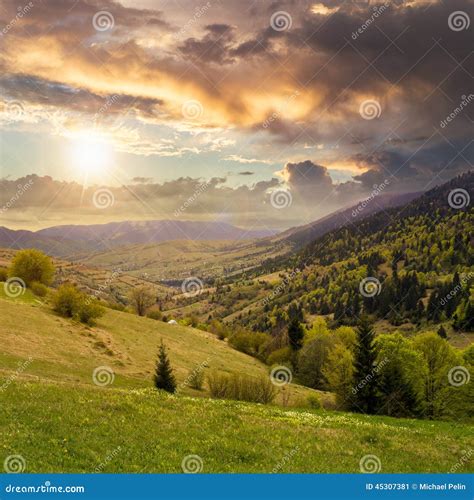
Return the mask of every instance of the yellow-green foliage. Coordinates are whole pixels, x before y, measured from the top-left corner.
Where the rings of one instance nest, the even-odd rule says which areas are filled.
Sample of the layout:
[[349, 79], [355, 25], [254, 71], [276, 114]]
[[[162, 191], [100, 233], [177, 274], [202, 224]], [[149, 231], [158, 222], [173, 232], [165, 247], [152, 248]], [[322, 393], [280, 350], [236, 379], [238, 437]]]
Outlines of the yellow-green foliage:
[[52, 281], [55, 271], [51, 258], [38, 250], [30, 249], [18, 251], [14, 257], [9, 272], [10, 276], [22, 279], [26, 284], [28, 286], [35, 282], [41, 283], [48, 286]]

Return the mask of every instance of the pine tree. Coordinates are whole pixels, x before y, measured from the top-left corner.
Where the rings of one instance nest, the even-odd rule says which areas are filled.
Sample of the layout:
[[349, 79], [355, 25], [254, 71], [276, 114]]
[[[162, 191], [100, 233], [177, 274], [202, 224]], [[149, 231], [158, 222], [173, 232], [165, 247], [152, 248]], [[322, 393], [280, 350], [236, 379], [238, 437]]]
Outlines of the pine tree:
[[303, 344], [304, 332], [303, 328], [301, 324], [297, 319], [293, 319], [288, 326], [288, 337], [291, 348], [296, 351], [301, 348]]
[[166, 350], [164, 343], [161, 341], [159, 353], [156, 367], [154, 381], [157, 389], [162, 389], [173, 394], [176, 390], [176, 382]]
[[374, 344], [375, 334], [371, 324], [364, 318], [359, 323], [357, 330], [357, 343], [355, 348], [354, 369], [354, 387], [356, 388], [353, 400], [353, 410], [360, 412], [371, 414], [375, 412], [377, 408], [378, 380], [376, 366], [376, 352]]
[[419, 414], [419, 401], [411, 384], [405, 378], [401, 366], [395, 363], [391, 363], [384, 369], [380, 379], [380, 384], [379, 384], [381, 404], [383, 414], [396, 417], [413, 417]]
[[445, 329], [442, 324], [439, 328], [437, 332], [437, 333], [441, 338], [445, 339], [447, 338], [447, 334]]

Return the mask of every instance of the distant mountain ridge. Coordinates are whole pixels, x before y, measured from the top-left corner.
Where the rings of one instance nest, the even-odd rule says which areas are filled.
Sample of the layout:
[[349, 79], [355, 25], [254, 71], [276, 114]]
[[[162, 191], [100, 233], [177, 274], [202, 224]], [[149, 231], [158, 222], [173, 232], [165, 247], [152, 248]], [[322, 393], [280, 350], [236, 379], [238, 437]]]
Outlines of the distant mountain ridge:
[[211, 241], [234, 241], [260, 239], [264, 242], [287, 243], [298, 248], [305, 245], [330, 231], [365, 218], [380, 211], [406, 204], [421, 195], [421, 193], [389, 194], [384, 193], [367, 200], [362, 200], [356, 205], [337, 211], [306, 225], [293, 227], [281, 233], [269, 230], [247, 230], [224, 222], [163, 220], [145, 221], [127, 221], [88, 225], [60, 225], [35, 231], [21, 230], [13, 230], [0, 226], [0, 247], [14, 249], [37, 248], [54, 257], [66, 258], [91, 253], [102, 252], [130, 245], [160, 243], [176, 240]]
[[127, 245], [150, 243], [156, 243], [173, 240], [244, 240], [257, 239], [270, 236], [275, 233], [269, 230], [248, 230], [221, 222], [181, 221], [160, 220], [156, 221], [129, 221], [90, 225], [72, 225], [56, 226], [36, 231], [16, 230], [0, 227], [0, 247], [16, 249], [32, 247], [37, 248], [55, 257], [65, 257], [80, 253], [101, 251]]
[[410, 192], [412, 193], [394, 194], [382, 194], [362, 200], [357, 204], [330, 214], [322, 218], [303, 226], [299, 226], [286, 230], [273, 238], [278, 241], [284, 240], [294, 244], [299, 247], [307, 244], [329, 232], [349, 224], [353, 224], [374, 214], [380, 211], [396, 207], [402, 206], [421, 196], [423, 192]]

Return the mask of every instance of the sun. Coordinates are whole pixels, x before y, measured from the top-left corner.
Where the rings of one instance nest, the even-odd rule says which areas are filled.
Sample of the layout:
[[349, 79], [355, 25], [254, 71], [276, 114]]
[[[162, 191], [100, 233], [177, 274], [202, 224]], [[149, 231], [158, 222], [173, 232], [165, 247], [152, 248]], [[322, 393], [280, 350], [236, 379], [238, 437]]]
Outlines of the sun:
[[82, 132], [74, 135], [72, 139], [70, 153], [72, 160], [75, 169], [87, 176], [91, 175], [96, 176], [104, 173], [111, 165], [113, 158], [113, 151], [111, 145], [101, 136], [92, 132]]

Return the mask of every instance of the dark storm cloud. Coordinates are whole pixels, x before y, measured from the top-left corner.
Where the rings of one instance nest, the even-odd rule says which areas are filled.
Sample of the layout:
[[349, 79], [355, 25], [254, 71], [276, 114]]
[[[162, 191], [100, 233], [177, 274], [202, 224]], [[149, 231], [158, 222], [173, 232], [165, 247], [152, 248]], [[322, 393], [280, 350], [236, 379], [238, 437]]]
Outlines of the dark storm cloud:
[[188, 39], [178, 48], [185, 57], [204, 63], [230, 64], [235, 61], [231, 54], [231, 47], [234, 42], [234, 30], [232, 26], [224, 24], [213, 24], [205, 27], [206, 34], [202, 39], [190, 38]]
[[142, 116], [156, 116], [159, 112], [159, 107], [164, 104], [162, 100], [122, 94], [100, 95], [86, 89], [74, 87], [55, 81], [50, 81], [31, 76], [14, 75], [0, 77], [0, 90], [7, 99], [16, 99], [21, 101], [67, 109], [74, 108], [75, 112], [91, 113], [97, 116], [103, 113], [118, 115], [134, 110], [140, 112]]
[[[307, 142], [339, 146], [340, 161], [349, 159], [366, 171], [355, 177], [354, 189], [371, 185], [390, 174], [398, 178], [394, 186], [418, 188], [439, 176], [452, 175], [472, 167], [474, 101], [462, 109], [446, 127], [440, 124], [458, 108], [464, 97], [473, 94], [474, 60], [472, 31], [474, 26], [474, 3], [470, 0], [370, 3], [342, 1], [283, 0], [274, 2], [223, 2], [208, 10], [181, 39], [173, 37], [196, 10], [170, 6], [165, 12], [128, 7], [110, 0], [89, 3], [83, 0], [42, 0], [1, 39], [0, 66], [6, 75], [0, 82], [3, 90], [13, 97], [94, 114], [106, 95], [116, 95], [118, 90], [105, 91], [114, 84], [123, 87], [123, 105], [116, 103], [118, 112], [133, 104], [144, 118], [163, 112], [163, 119], [182, 120], [180, 99], [197, 96], [205, 111], [216, 113], [204, 126], [237, 128], [242, 133], [262, 137], [271, 156], [274, 147], [288, 146], [287, 159], [292, 157], [291, 147], [300, 147]], [[289, 163], [285, 168], [289, 185], [303, 193], [333, 186], [323, 160], [312, 158], [309, 162]], [[114, 28], [105, 32], [96, 31], [91, 20], [99, 10], [112, 13]], [[270, 17], [279, 10], [289, 13], [292, 26], [279, 32], [270, 26]], [[463, 11], [470, 19], [470, 29], [452, 30], [447, 22], [454, 11]], [[376, 101], [380, 110], [376, 119], [365, 119], [359, 108], [367, 100]], [[18, 9], [14, 0], [3, 1], [2, 19], [13, 19]], [[297, 90], [300, 95], [289, 102], [287, 94]], [[337, 158], [330, 165], [337, 170]]]

